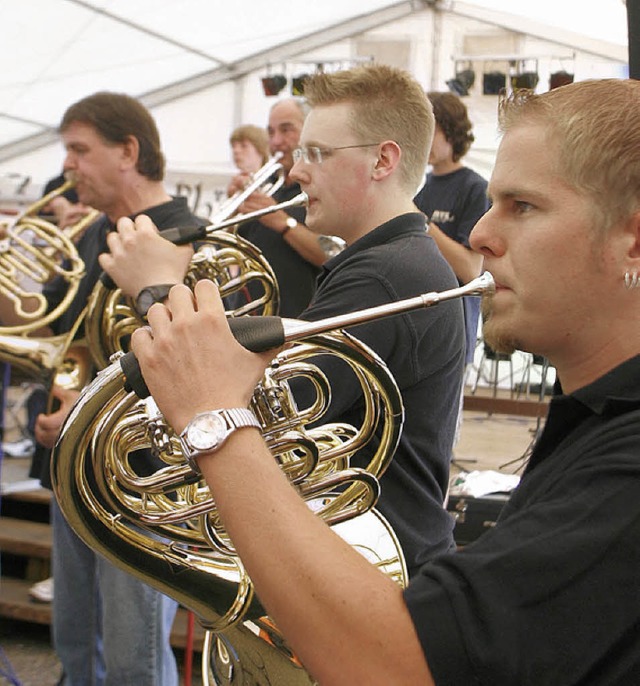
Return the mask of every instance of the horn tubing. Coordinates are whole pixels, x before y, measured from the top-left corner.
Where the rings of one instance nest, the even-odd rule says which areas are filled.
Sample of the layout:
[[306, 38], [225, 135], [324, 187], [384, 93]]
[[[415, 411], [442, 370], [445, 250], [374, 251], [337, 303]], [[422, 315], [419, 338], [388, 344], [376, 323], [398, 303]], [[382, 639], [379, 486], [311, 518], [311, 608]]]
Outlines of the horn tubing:
[[249, 213], [235, 215], [231, 218], [204, 227], [196, 228], [170, 228], [161, 230], [159, 235], [177, 245], [182, 245], [204, 239], [221, 230], [257, 219], [265, 215], [269, 214], [292, 207], [306, 206], [308, 202], [308, 197], [306, 193], [302, 192], [293, 198], [278, 204], [259, 209]]
[[225, 201], [211, 217], [212, 224], [216, 224], [227, 219], [234, 213], [244, 200], [257, 190], [261, 190], [271, 176], [283, 167], [279, 161], [283, 156], [282, 152], [278, 151], [257, 171], [253, 174], [251, 180], [243, 190], [236, 193]]
[[291, 207], [306, 206], [308, 202], [308, 197], [306, 193], [302, 192], [293, 198], [287, 201], [247, 213], [236, 215], [223, 221], [208, 226], [205, 230], [207, 234], [214, 230], [216, 231], [259, 218], [267, 214], [286, 209]]

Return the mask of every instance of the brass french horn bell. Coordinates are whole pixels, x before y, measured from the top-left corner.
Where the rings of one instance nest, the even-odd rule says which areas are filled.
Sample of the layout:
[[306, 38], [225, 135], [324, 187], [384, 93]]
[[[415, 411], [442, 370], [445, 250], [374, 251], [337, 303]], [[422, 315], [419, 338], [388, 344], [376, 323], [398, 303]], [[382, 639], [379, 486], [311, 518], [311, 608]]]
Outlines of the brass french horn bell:
[[[177, 245], [196, 244], [196, 249], [184, 282], [192, 288], [199, 279], [210, 279], [217, 284], [226, 307], [227, 315], [231, 317], [240, 317], [247, 314], [267, 316], [276, 315], [279, 305], [279, 296], [277, 280], [273, 269], [258, 248], [240, 236], [223, 229], [244, 223], [283, 209], [304, 206], [308, 200], [306, 194], [302, 193], [290, 200], [203, 227], [162, 229], [160, 235]], [[92, 359], [98, 368], [104, 368], [113, 354], [126, 349], [126, 341], [136, 328], [145, 323], [137, 313], [131, 299], [123, 297], [119, 288], [105, 275], [98, 281], [89, 298], [85, 323], [85, 334]], [[251, 291], [254, 297], [248, 297], [250, 285], [258, 286]]]
[[[73, 178], [69, 178], [59, 187], [41, 198], [27, 208], [7, 231], [7, 235], [0, 243], [0, 295], [12, 302], [19, 323], [0, 325], [0, 335], [9, 335], [31, 333], [49, 324], [60, 316], [69, 306], [75, 296], [85, 272], [84, 264], [77, 251], [74, 240], [78, 233], [97, 218], [100, 212], [92, 211], [75, 224], [63, 230], [37, 215], [52, 199], [61, 195], [76, 184]], [[67, 284], [65, 296], [51, 311], [47, 312], [48, 303], [40, 290], [43, 285], [56, 277], [64, 279]]]

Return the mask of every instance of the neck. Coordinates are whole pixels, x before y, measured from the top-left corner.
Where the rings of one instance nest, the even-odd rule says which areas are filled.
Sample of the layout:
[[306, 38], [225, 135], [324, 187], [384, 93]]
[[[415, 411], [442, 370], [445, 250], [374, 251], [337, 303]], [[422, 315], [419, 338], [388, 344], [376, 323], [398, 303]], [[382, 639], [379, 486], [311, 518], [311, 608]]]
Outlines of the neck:
[[564, 393], [568, 394], [592, 383], [626, 361], [640, 354], [640, 349], [637, 343], [638, 337], [629, 337], [620, 345], [613, 339], [603, 343], [597, 350], [580, 353], [573, 353], [569, 356], [560, 356], [554, 359], [550, 356], [550, 361], [555, 367], [563, 388]]
[[377, 206], [372, 203], [368, 206], [368, 210], [366, 214], [359, 215], [361, 220], [349, 231], [340, 236], [349, 246], [381, 225], [401, 215], [413, 212], [418, 212], [418, 210], [413, 202], [412, 198], [404, 197], [398, 192], [397, 197], [390, 197], [387, 202], [379, 203]]
[[111, 221], [115, 223], [120, 217], [138, 214], [150, 208], [171, 200], [171, 196], [166, 191], [161, 181], [150, 181], [145, 178], [141, 178], [123, 186], [122, 192], [115, 200], [112, 207], [103, 209]]
[[450, 160], [447, 160], [442, 162], [434, 164], [432, 167], [432, 171], [433, 175], [438, 176], [448, 174], [458, 170], [464, 167], [464, 166], [460, 160], [454, 162]]

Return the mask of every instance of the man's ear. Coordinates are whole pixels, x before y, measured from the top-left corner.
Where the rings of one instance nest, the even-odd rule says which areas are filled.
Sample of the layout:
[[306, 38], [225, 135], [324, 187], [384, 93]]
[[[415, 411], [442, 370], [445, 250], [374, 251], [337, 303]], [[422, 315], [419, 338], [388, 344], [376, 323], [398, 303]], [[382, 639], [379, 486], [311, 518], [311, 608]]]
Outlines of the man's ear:
[[380, 144], [378, 151], [378, 157], [372, 173], [374, 179], [381, 180], [394, 172], [398, 167], [401, 157], [402, 152], [400, 146], [394, 141], [389, 140]]
[[139, 157], [139, 140], [134, 136], [130, 134], [122, 145], [122, 161], [125, 166], [131, 168], [136, 168]]
[[630, 250], [630, 255], [637, 260], [640, 260], [640, 210], [638, 210], [630, 218], [628, 229], [632, 238]]

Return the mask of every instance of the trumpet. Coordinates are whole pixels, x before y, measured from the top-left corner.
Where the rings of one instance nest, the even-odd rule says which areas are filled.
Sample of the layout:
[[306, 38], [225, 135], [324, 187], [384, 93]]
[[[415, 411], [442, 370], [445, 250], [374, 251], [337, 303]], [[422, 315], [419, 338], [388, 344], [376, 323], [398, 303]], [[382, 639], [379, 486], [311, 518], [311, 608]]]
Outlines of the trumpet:
[[[286, 175], [282, 166], [279, 161], [283, 156], [283, 152], [276, 152], [258, 171], [253, 174], [250, 181], [243, 190], [237, 192], [225, 201], [210, 218], [211, 224], [217, 224], [230, 218], [236, 211], [241, 204], [254, 192], [259, 191], [271, 196], [283, 185]], [[274, 182], [270, 182], [271, 177], [277, 173], [277, 178]]]

